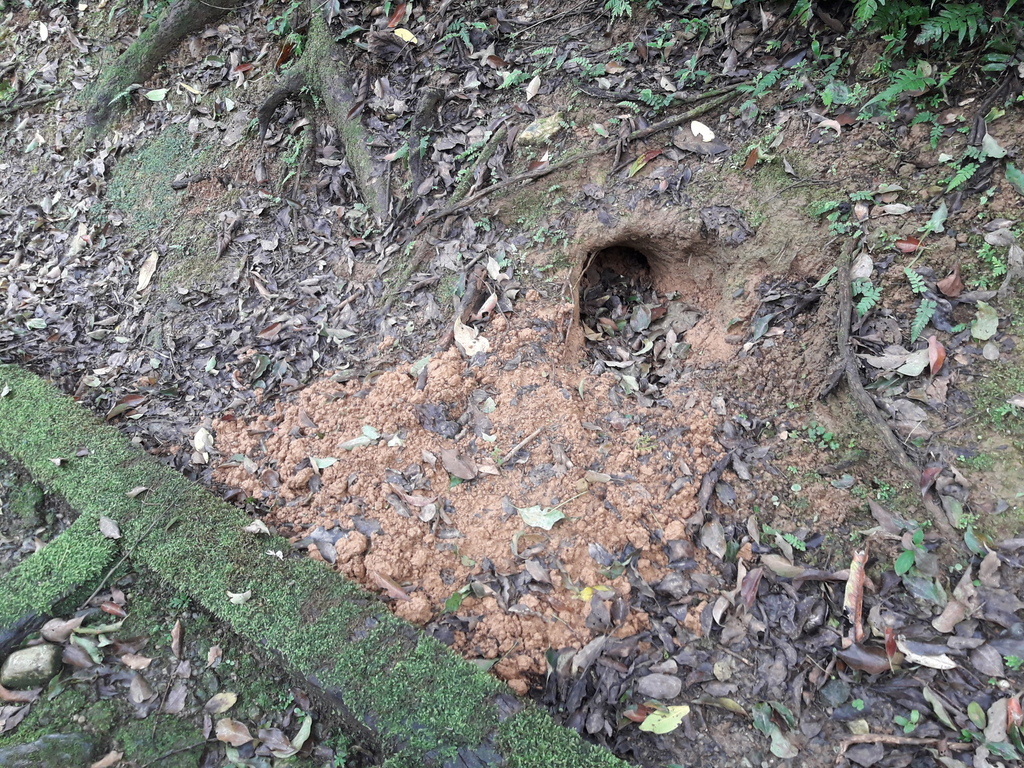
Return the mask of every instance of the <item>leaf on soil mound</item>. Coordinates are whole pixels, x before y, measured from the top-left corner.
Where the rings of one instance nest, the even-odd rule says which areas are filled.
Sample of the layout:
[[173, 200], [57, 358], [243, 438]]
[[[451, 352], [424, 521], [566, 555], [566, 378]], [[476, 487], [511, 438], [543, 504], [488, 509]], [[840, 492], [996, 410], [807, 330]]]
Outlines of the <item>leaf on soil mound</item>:
[[565, 518], [565, 514], [556, 508], [545, 508], [539, 505], [535, 505], [527, 508], [517, 508], [517, 510], [523, 520], [528, 526], [540, 528], [544, 530], [551, 530], [555, 523]]
[[479, 472], [473, 462], [466, 458], [461, 457], [458, 452], [452, 449], [443, 449], [441, 452], [441, 458], [444, 468], [452, 475], [463, 480], [473, 480]]
[[147, 91], [144, 95], [150, 102], [159, 102], [165, 99], [169, 89], [164, 88], [162, 89], [155, 89]]
[[664, 734], [675, 730], [689, 713], [691, 708], [687, 705], [677, 705], [657, 709], [648, 714], [638, 728], [642, 731], [658, 734]]
[[408, 601], [412, 599], [396, 580], [389, 576], [373, 569], [367, 569], [367, 573], [374, 582], [383, 589], [393, 598]]
[[99, 521], [99, 530], [104, 537], [112, 539], [119, 539], [121, 535], [118, 524], [109, 517], [101, 515]]
[[984, 341], [989, 339], [997, 333], [999, 319], [996, 310], [990, 305], [983, 301], [977, 301], [977, 315], [971, 325], [971, 334], [973, 338]]
[[229, 691], [218, 692], [205, 703], [204, 708], [208, 713], [216, 715], [225, 713], [234, 706], [237, 701], [237, 694]]
[[454, 339], [457, 347], [464, 355], [470, 358], [481, 352], [488, 352], [490, 349], [490, 342], [484, 337], [479, 334], [479, 331], [464, 324], [460, 318], [456, 318], [454, 326]]
[[936, 286], [943, 295], [953, 298], [959, 297], [962, 292], [964, 287], [960, 274], [960, 265], [958, 261], [953, 267], [952, 272], [948, 276], [937, 282]]
[[220, 741], [230, 744], [235, 747], [240, 747], [252, 741], [253, 739], [245, 725], [238, 721], [229, 718], [225, 718], [218, 721], [216, 725], [216, 738]]

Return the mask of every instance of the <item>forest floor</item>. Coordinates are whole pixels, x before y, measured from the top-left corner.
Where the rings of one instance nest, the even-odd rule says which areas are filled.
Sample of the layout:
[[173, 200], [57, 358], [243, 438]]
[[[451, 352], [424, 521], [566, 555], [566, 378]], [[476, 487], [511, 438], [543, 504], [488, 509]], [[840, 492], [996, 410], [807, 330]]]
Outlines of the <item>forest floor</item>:
[[[148, 449], [293, 540], [293, 555], [319, 558], [391, 603], [395, 612], [546, 706], [563, 722], [636, 764], [697, 766], [793, 759], [800, 765], [973, 765], [1018, 758], [1024, 636], [1024, 398], [1021, 179], [1013, 158], [1024, 146], [1021, 102], [967, 68], [945, 81], [938, 53], [913, 90], [877, 67], [885, 43], [814, 18], [810, 34], [782, 11], [654, 8], [612, 21], [595, 3], [570, 7], [394, 6], [389, 15], [338, 4], [332, 32], [355, 44], [372, 33], [402, 40], [385, 68], [367, 65], [360, 115], [374, 154], [391, 168], [392, 196], [384, 222], [359, 198], [337, 134], [311, 101], [298, 97], [277, 111], [263, 142], [254, 134], [257, 111], [303, 42], [297, 3], [254, 6], [181, 44], [96, 145], [82, 147], [82, 93], [148, 20], [134, 6], [103, 4], [77, 10], [10, 7], [0, 33], [0, 104], [26, 102], [1, 122], [0, 283], [5, 298], [0, 357], [45, 375]], [[711, 86], [737, 87], [731, 102], [634, 142], [623, 138], [692, 107]], [[561, 170], [500, 189], [427, 225], [429, 216], [519, 173], [542, 170], [580, 147], [595, 152]], [[3, 555], [11, 567], [46, 530], [13, 526], [5, 501]], [[414, 125], [418, 94], [431, 85], [445, 91], [430, 126]], [[424, 131], [420, 171], [404, 173], [410, 131]], [[865, 386], [875, 424], [851, 392], [850, 375]]]

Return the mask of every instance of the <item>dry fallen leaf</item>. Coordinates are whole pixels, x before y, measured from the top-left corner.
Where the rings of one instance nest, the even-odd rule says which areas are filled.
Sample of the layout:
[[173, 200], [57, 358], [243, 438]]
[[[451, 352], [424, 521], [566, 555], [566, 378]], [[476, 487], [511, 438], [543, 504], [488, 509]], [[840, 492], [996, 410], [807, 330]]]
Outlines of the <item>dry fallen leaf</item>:
[[131, 670], [140, 671], [147, 668], [152, 662], [152, 658], [147, 657], [132, 653], [126, 653], [120, 657], [121, 662]]
[[456, 318], [454, 325], [454, 339], [457, 347], [466, 357], [472, 357], [481, 352], [488, 352], [490, 349], [490, 343], [485, 337], [481, 336], [477, 330], [466, 325], [462, 322], [460, 318]]
[[412, 600], [408, 594], [394, 579], [387, 575], [379, 572], [373, 569], [367, 569], [367, 573], [375, 583], [387, 592], [393, 598], [407, 601]]
[[159, 254], [153, 250], [145, 260], [140, 268], [136, 290], [140, 293], [146, 289], [150, 284], [155, 273], [159, 258]]
[[183, 626], [179, 618], [175, 623], [171, 632], [171, 651], [175, 658], [181, 659], [182, 649]]
[[112, 539], [119, 539], [121, 535], [119, 527], [115, 521], [108, 517], [101, 515], [99, 521], [99, 529], [104, 537]]
[[715, 137], [714, 132], [707, 125], [695, 120], [690, 123], [690, 128], [693, 135], [699, 138], [704, 142], [711, 142]]
[[229, 718], [225, 718], [218, 721], [216, 725], [216, 738], [220, 741], [230, 744], [235, 747], [240, 747], [252, 741], [253, 739], [245, 725], [238, 721]]
[[948, 276], [937, 282], [936, 286], [943, 295], [952, 298], [956, 298], [962, 293], [964, 286], [960, 274], [960, 265], [958, 261], [954, 266], [952, 272]]
[[204, 706], [204, 709], [211, 714], [222, 714], [232, 708], [237, 701], [237, 694], [233, 692], [225, 691], [216, 694], [209, 699]]
[[930, 375], [935, 376], [942, 367], [946, 358], [946, 352], [944, 347], [935, 335], [931, 335], [928, 342], [929, 362]]
[[120, 762], [123, 756], [123, 752], [111, 751], [99, 760], [91, 764], [88, 768], [112, 768]]
[[54, 643], [64, 643], [69, 639], [75, 629], [81, 626], [85, 618], [84, 615], [69, 620], [53, 619], [46, 622], [39, 631], [44, 640]]

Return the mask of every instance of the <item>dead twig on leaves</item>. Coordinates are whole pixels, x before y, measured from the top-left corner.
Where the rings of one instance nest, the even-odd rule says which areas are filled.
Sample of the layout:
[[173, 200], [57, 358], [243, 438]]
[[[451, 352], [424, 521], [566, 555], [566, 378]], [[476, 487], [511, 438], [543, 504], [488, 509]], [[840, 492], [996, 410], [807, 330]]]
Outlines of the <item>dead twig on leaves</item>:
[[[852, 290], [850, 273], [853, 256], [858, 244], [857, 239], [851, 238], [844, 244], [838, 267], [839, 308], [838, 312], [837, 333], [838, 348], [841, 362], [840, 370], [845, 376], [846, 383], [857, 410], [871, 424], [886, 450], [916, 487], [920, 482], [921, 472], [905, 451], [902, 445], [890, 428], [867, 392], [860, 377], [859, 365], [853, 352], [850, 336], [851, 315], [853, 311]], [[944, 537], [955, 544], [959, 538], [947, 519], [942, 508], [925, 495], [923, 503], [930, 517]]]
[[[427, 216], [420, 222], [412, 234], [412, 238], [416, 238], [432, 224], [497, 192], [519, 183], [531, 181], [571, 166], [576, 163], [601, 154], [610, 149], [612, 145], [602, 145], [601, 147], [584, 151], [534, 170], [521, 173], [479, 191], [441, 210]], [[644, 129], [634, 131], [627, 137], [627, 141], [637, 141], [677, 126], [704, 114], [732, 99], [735, 91], [742, 83], [718, 90], [717, 96], [687, 111], [661, 121]]]
[[16, 101], [0, 108], [0, 118], [4, 118], [25, 109], [47, 103], [60, 97], [61, 93], [58, 90], [45, 95], [30, 99]]
[[537, 428], [517, 444], [508, 452], [504, 455], [499, 463], [499, 466], [503, 466], [515, 456], [518, 451], [522, 449], [541, 433], [545, 427], [543, 426]]
[[875, 743], [899, 746], [899, 745], [916, 746], [935, 746], [941, 751], [949, 751], [953, 750], [960, 751], [971, 749], [974, 745], [961, 743], [949, 743], [945, 738], [922, 738], [885, 734], [858, 734], [844, 739], [840, 742], [838, 753], [835, 760], [836, 766], [840, 763], [849, 747], [858, 744]]

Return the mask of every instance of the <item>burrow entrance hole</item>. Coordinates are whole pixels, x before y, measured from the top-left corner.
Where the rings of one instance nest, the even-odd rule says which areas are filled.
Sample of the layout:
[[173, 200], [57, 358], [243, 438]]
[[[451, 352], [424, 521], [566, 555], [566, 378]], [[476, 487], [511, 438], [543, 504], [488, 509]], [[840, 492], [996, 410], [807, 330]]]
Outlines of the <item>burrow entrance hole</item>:
[[587, 355], [593, 362], [598, 373], [611, 369], [618, 373], [626, 394], [636, 394], [637, 399], [655, 401], [660, 397], [660, 385], [676, 378], [689, 349], [684, 336], [702, 317], [702, 311], [690, 301], [697, 299], [695, 282], [678, 259], [626, 241], [592, 251], [581, 265], [579, 283], [578, 306]]

